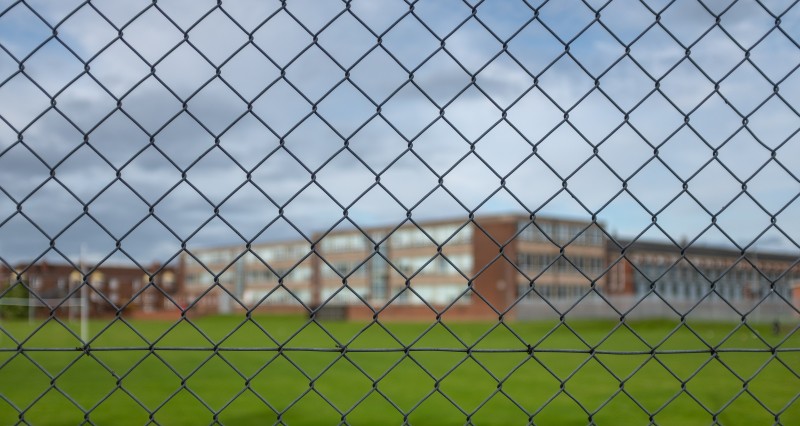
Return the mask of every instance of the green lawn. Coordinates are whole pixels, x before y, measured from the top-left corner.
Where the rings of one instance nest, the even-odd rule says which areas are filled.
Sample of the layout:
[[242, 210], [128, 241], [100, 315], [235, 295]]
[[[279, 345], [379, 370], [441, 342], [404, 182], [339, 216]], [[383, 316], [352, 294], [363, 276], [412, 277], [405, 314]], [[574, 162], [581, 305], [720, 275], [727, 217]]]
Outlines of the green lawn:
[[[216, 415], [222, 424], [337, 424], [344, 417], [349, 424], [402, 424], [405, 414], [411, 424], [464, 424], [468, 418], [475, 424], [527, 424], [531, 415], [535, 424], [589, 424], [589, 415], [596, 424], [647, 424], [652, 413], [655, 423], [667, 425], [709, 425], [715, 418], [724, 425], [774, 424], [776, 412], [782, 425], [800, 424], [800, 332], [794, 333], [795, 324], [785, 324], [777, 336], [770, 325], [750, 325], [755, 332], [737, 323], [690, 323], [691, 330], [666, 321], [631, 322], [624, 326], [612, 321], [586, 321], [511, 323], [447, 323], [434, 326], [420, 323], [387, 323], [382, 325], [350, 322], [323, 322], [326, 331], [303, 318], [260, 316], [246, 322], [243, 317], [211, 317], [192, 320], [214, 344], [185, 321], [171, 329], [171, 322], [132, 321], [141, 338], [122, 322], [113, 323], [92, 321], [92, 350], [87, 353], [74, 349], [82, 344], [58, 323], [1, 322], [0, 327], [25, 344], [21, 353], [8, 334], [0, 337], [0, 424], [16, 424], [22, 410], [25, 422], [36, 425], [75, 425], [87, 418], [96, 425], [147, 424], [151, 410], [155, 421], [161, 425], [212, 424]], [[778, 347], [776, 354], [752, 350], [768, 348], [759, 337]], [[700, 338], [719, 348], [715, 357]], [[650, 357], [648, 344], [656, 347], [656, 355]], [[336, 342], [347, 345], [344, 354]], [[634, 337], [631, 328], [646, 341]]]

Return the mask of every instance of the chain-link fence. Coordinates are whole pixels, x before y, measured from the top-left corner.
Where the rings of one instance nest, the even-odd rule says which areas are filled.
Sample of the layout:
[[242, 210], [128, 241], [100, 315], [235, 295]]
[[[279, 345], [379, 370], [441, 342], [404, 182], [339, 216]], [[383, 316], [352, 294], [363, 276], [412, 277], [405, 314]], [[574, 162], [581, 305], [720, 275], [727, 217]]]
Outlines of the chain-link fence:
[[69, 1], [0, 1], [0, 424], [797, 424], [800, 420], [800, 200], [800, 44], [800, 7], [791, 0], [357, 1]]

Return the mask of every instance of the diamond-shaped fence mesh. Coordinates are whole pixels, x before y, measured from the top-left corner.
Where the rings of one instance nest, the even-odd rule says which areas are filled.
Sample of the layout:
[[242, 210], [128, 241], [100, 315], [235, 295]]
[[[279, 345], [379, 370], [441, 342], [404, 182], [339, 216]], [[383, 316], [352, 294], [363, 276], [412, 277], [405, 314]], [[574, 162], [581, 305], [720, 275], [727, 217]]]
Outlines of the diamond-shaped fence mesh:
[[792, 0], [354, 1], [79, 1], [0, 1], [0, 424], [800, 424], [800, 37], [800, 6]]

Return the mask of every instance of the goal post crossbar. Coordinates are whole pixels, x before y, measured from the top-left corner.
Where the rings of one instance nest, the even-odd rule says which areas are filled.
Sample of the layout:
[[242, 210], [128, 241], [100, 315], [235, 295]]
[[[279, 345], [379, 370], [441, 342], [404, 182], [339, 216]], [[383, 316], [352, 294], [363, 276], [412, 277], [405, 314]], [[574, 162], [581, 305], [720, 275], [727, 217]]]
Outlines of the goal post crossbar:
[[[70, 298], [66, 299], [42, 299], [32, 298], [10, 297], [0, 298], [0, 305], [11, 306], [47, 307], [57, 305], [60, 307], [67, 307], [82, 306], [82, 301], [80, 298], [76, 299]], [[50, 304], [54, 301], [53, 305]]]
[[84, 291], [84, 297], [78, 298], [68, 298], [64, 299], [56, 298], [39, 299], [35, 298], [9, 297], [0, 298], [0, 306], [27, 306], [29, 309], [29, 321], [33, 320], [33, 309], [29, 308], [54, 306], [63, 307], [80, 307], [80, 330], [81, 338], [84, 342], [88, 342], [89, 333], [88, 324], [88, 301]]

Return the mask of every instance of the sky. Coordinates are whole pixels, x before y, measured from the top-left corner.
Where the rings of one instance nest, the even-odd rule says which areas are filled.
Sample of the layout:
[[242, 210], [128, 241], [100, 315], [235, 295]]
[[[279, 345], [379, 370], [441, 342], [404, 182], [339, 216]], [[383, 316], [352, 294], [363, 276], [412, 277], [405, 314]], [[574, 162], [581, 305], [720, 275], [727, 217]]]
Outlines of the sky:
[[42, 258], [77, 261], [80, 256], [112, 263], [170, 262], [182, 249], [296, 238], [336, 227], [401, 224], [410, 212], [415, 220], [513, 212], [599, 221], [611, 236], [800, 253], [800, 126], [800, 9], [782, 1], [574, 1], [488, 1], [478, 4], [456, 0], [308, 1], [220, 1], [77, 1], [0, 1], [0, 263]]

